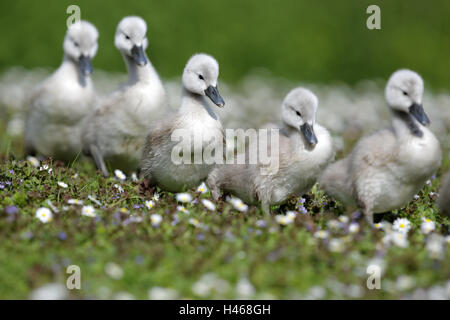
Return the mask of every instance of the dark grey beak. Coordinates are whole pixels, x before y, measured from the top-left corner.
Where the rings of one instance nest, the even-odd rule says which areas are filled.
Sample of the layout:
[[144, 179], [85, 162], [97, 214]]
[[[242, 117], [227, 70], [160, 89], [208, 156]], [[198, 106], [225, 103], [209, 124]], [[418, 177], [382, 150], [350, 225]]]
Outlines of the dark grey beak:
[[222, 107], [226, 104], [225, 103], [223, 99], [220, 95], [218, 90], [217, 87], [210, 86], [205, 90], [205, 94], [210, 98], [213, 103], [220, 107]]
[[147, 59], [146, 57], [142, 46], [133, 46], [132, 50], [131, 51], [133, 60], [134, 58], [135, 63], [141, 66], [146, 65], [147, 63]]
[[421, 104], [413, 103], [413, 104], [409, 109], [410, 114], [420, 123], [425, 126], [429, 125], [430, 123], [430, 121], [428, 117], [424, 111], [423, 107]]
[[317, 138], [313, 130], [313, 127], [307, 123], [304, 123], [300, 128], [308, 144], [312, 145], [310, 146], [315, 146], [318, 142]]
[[79, 66], [80, 72], [83, 76], [87, 76], [93, 73], [93, 69], [90, 58], [87, 56], [81, 55], [79, 58]]

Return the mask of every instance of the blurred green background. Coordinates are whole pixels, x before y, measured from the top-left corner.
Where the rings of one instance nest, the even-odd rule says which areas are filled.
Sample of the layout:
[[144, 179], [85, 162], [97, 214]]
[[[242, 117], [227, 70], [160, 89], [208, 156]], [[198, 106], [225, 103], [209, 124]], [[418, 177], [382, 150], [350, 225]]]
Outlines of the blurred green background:
[[[62, 40], [65, 32], [67, 16], [66, 9], [71, 3], [81, 6], [81, 17], [94, 23], [100, 31], [98, 56], [94, 61], [95, 67], [110, 71], [125, 72], [122, 59], [113, 45], [113, 37], [118, 20], [127, 15], [141, 15], [149, 25], [149, 56], [163, 78], [178, 76], [189, 56], [196, 52], [206, 52], [215, 56], [221, 64], [221, 78], [229, 82], [237, 81], [250, 72], [261, 69], [268, 69], [272, 75], [294, 80], [326, 83], [343, 81], [352, 85], [360, 79], [377, 78], [386, 78], [397, 68], [406, 67], [416, 70], [424, 76], [428, 86], [439, 89], [450, 89], [450, 0], [423, 1], [419, 0], [377, 1], [371, 0], [343, 1], [291, 0], [273, 1], [251, 0], [178, 0], [162, 1], [150, 0], [104, 1], [44, 0], [39, 1], [17, 0], [0, 2], [0, 71], [14, 65], [21, 65], [27, 68], [59, 66], [62, 54]], [[366, 9], [371, 3], [381, 6], [382, 30], [368, 30], [366, 26]]]

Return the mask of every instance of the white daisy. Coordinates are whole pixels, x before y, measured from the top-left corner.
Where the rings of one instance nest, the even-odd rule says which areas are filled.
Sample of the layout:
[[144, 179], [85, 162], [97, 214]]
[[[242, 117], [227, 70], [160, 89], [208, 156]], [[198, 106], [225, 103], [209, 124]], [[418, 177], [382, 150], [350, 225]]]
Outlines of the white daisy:
[[68, 202], [68, 204], [75, 205], [83, 205], [83, 201], [82, 200], [74, 199], [69, 199]]
[[209, 210], [211, 211], [215, 211], [216, 209], [216, 208], [215, 204], [211, 201], [206, 199], [202, 199], [201, 201], [204, 206]]
[[187, 203], [192, 201], [192, 196], [188, 193], [180, 193], [176, 194], [176, 199], [178, 202]]
[[349, 232], [351, 233], [355, 233], [359, 232], [360, 228], [359, 224], [355, 222], [354, 222], [350, 224], [349, 227]]
[[342, 223], [348, 223], [349, 219], [347, 216], [343, 215], [339, 216], [338, 220]]
[[90, 205], [86, 206], [83, 206], [81, 212], [82, 215], [84, 216], [91, 217], [95, 217], [96, 215], [96, 213], [94, 207]]
[[162, 221], [162, 216], [158, 214], [152, 214], [150, 217], [150, 219], [152, 226], [157, 227], [159, 226]]
[[234, 208], [239, 211], [242, 212], [246, 212], [248, 210], [248, 206], [240, 199], [235, 197], [232, 197], [230, 201]]
[[62, 188], [68, 188], [68, 185], [65, 183], [61, 181], [58, 181], [57, 184]]
[[158, 193], [154, 193], [153, 197], [152, 195], [152, 200], [156, 202], [159, 200], [160, 196]]
[[190, 219], [189, 220], [189, 224], [193, 225], [195, 227], [200, 228], [204, 225], [197, 220], [198, 219], [192, 218]]
[[409, 244], [406, 233], [398, 231], [399, 232], [394, 232], [390, 234], [390, 240], [397, 246], [403, 248], [405, 248], [409, 246]]
[[134, 172], [131, 174], [131, 178], [133, 182], [137, 182], [138, 180], [137, 174]]
[[393, 229], [396, 231], [404, 233], [408, 233], [411, 227], [411, 224], [409, 220], [405, 218], [399, 218], [395, 220], [393, 224]]
[[152, 200], [147, 200], [149, 201], [145, 201], [145, 206], [149, 209], [153, 209], [155, 205], [155, 202]]
[[205, 183], [203, 181], [198, 187], [196, 191], [198, 193], [204, 194], [205, 193], [209, 190], [208, 189]]
[[435, 230], [435, 222], [428, 218], [423, 217], [422, 219], [423, 221], [421, 224], [420, 228], [422, 233], [427, 234]]
[[324, 239], [328, 238], [329, 234], [329, 232], [325, 230], [319, 230], [314, 233], [314, 237], [320, 239]]
[[31, 165], [37, 168], [38, 166], [39, 168], [40, 162], [37, 158], [36, 158], [32, 156], [28, 156], [26, 159]]
[[375, 223], [374, 226], [376, 229], [383, 229], [384, 227], [384, 223], [382, 222], [377, 222], [379, 223]]
[[122, 181], [126, 180], [126, 176], [121, 170], [117, 169], [113, 171], [115, 172], [114, 173], [117, 178]]
[[177, 211], [180, 212], [187, 214], [189, 214], [189, 210], [187, 210], [184, 206], [180, 205], [177, 206]]
[[43, 207], [36, 210], [36, 216], [42, 223], [46, 223], [51, 221], [52, 219], [52, 212], [47, 208]]
[[331, 239], [328, 245], [328, 247], [331, 252], [335, 252], [338, 253], [343, 252], [345, 248], [344, 241], [341, 239], [334, 238], [332, 239]]

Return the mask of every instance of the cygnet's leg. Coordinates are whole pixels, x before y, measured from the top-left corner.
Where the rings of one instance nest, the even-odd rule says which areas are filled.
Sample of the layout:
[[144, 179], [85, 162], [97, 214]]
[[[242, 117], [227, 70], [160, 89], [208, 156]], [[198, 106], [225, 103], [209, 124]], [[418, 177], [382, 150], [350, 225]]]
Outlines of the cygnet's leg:
[[362, 209], [367, 222], [372, 226], [374, 225], [373, 214], [373, 207], [370, 201], [360, 201], [360, 206]]
[[214, 169], [213, 171], [211, 171], [207, 178], [206, 183], [209, 189], [211, 190], [211, 194], [214, 200], [217, 201], [218, 201], [221, 195], [220, 192], [220, 188], [216, 180], [216, 177]]
[[261, 208], [264, 214], [266, 215], [270, 215], [270, 204], [267, 202], [266, 201], [262, 201], [261, 204]]
[[109, 173], [107, 169], [102, 155], [100, 151], [97, 146], [93, 145], [90, 145], [89, 149], [91, 154], [98, 169], [101, 170], [102, 174], [106, 177], [110, 176], [109, 175]]

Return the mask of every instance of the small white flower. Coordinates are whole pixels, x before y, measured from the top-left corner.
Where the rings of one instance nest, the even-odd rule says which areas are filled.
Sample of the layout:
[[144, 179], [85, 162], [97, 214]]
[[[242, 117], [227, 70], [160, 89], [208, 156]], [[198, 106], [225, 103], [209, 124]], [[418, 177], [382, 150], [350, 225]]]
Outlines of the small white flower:
[[26, 159], [31, 165], [37, 168], [38, 166], [39, 168], [40, 162], [37, 158], [36, 158], [32, 156], [28, 156]]
[[133, 182], [137, 182], [138, 180], [137, 174], [134, 172], [131, 174], [131, 178]]
[[68, 185], [65, 183], [61, 181], [58, 181], [57, 184], [62, 188], [68, 188]]
[[162, 216], [158, 214], [152, 214], [150, 217], [151, 222], [152, 226], [157, 227], [159, 226], [162, 221]]
[[235, 197], [232, 197], [230, 201], [234, 208], [239, 211], [242, 212], [246, 212], [248, 210], [248, 206], [240, 199]]
[[349, 227], [349, 232], [351, 233], [355, 233], [359, 232], [360, 228], [359, 224], [355, 222], [354, 222], [350, 224]]
[[153, 197], [152, 195], [152, 200], [156, 202], [158, 202], [158, 201], [160, 197], [158, 193], [154, 193]]
[[154, 287], [149, 290], [148, 297], [151, 300], [173, 300], [178, 298], [179, 296], [178, 292], [174, 289], [168, 288], [158, 287]]
[[205, 199], [202, 199], [201, 201], [204, 206], [209, 210], [211, 211], [215, 211], [216, 209], [216, 207], [214, 203], [209, 200]]
[[91, 217], [95, 217], [96, 215], [96, 213], [94, 207], [90, 205], [86, 206], [83, 206], [81, 212], [82, 215], [84, 216]]
[[443, 259], [445, 256], [445, 240], [443, 236], [434, 233], [429, 236], [429, 237], [427, 241], [426, 248], [429, 254], [432, 259]]
[[205, 193], [209, 190], [208, 189], [205, 183], [203, 181], [198, 187], [196, 191], [198, 193], [204, 194]]
[[105, 273], [112, 278], [116, 280], [118, 280], [122, 278], [124, 273], [122, 268], [117, 264], [113, 262], [108, 262], [105, 266]]
[[248, 299], [252, 297], [255, 293], [255, 288], [247, 278], [244, 277], [240, 279], [236, 285], [236, 295], [240, 298]]
[[409, 220], [405, 218], [399, 218], [395, 220], [393, 224], [393, 229], [396, 231], [401, 232], [407, 234], [411, 227], [411, 224]]
[[276, 222], [280, 224], [281, 225], [287, 225], [293, 223], [295, 219], [296, 215], [294, 212], [290, 211], [285, 214], [287, 215], [276, 215], [275, 218]]
[[417, 200], [421, 197], [420, 196], [416, 194], [416, 195], [413, 196], [414, 199]]
[[331, 252], [335, 252], [339, 253], [344, 251], [345, 248], [344, 241], [341, 239], [334, 238], [330, 240], [328, 247]]
[[48, 165], [44, 165], [38, 169], [40, 170], [38, 171], [44, 171], [45, 169], [45, 171], [49, 169], [49, 166]]
[[187, 210], [184, 206], [180, 205], [178, 206], [177, 207], [177, 211], [187, 214], [189, 214], [189, 210]]
[[187, 203], [192, 201], [192, 196], [188, 193], [180, 193], [176, 194], [176, 199], [178, 202]]
[[342, 216], [338, 216], [340, 217], [338, 218], [341, 223], [348, 223], [349, 219], [347, 216], [343, 215], [340, 215]]
[[117, 169], [114, 172], [115, 176], [120, 180], [122, 181], [126, 180], [126, 176], [121, 170]]
[[330, 229], [335, 229], [333, 230], [339, 229], [339, 228], [341, 224], [338, 220], [333, 219], [327, 222], [327, 227]]
[[52, 219], [52, 212], [47, 208], [43, 207], [36, 210], [36, 216], [42, 223], [46, 223], [51, 221]]
[[329, 232], [325, 230], [319, 230], [314, 233], [314, 237], [320, 239], [324, 239], [328, 238], [329, 234]]
[[83, 205], [83, 201], [82, 200], [74, 199], [69, 199], [68, 202], [68, 204], [75, 205]]
[[189, 219], [189, 224], [193, 225], [195, 227], [199, 228], [203, 227], [203, 224], [198, 221], [198, 220], [194, 218], [190, 218], [192, 219]]
[[124, 190], [120, 185], [116, 184], [114, 184], [113, 187], [117, 189], [121, 194], [122, 192], [123, 194]]
[[153, 209], [155, 205], [155, 202], [152, 200], [147, 200], [149, 201], [145, 201], [145, 206], [149, 209]]
[[381, 231], [384, 227], [384, 223], [382, 222], [377, 222], [379, 223], [375, 223], [374, 226], [376, 229], [381, 229]]
[[420, 228], [422, 233], [427, 234], [435, 230], [435, 222], [428, 218], [423, 217], [422, 219], [423, 221], [421, 224]]
[[389, 235], [390, 240], [397, 246], [403, 248], [405, 248], [409, 246], [409, 244], [406, 233], [402, 232], [394, 232]]

